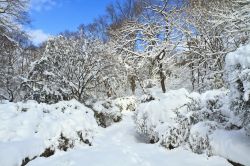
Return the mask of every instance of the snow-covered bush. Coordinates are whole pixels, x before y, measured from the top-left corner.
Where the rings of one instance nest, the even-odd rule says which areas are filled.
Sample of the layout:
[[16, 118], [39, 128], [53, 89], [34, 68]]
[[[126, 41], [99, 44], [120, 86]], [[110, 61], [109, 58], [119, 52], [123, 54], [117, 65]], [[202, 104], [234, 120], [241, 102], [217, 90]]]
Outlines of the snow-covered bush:
[[29, 138], [33, 138], [41, 139], [44, 143], [46, 148], [51, 147], [55, 149], [66, 150], [69, 148], [82, 144], [87, 144], [91, 145], [97, 126], [93, 111], [75, 100], [66, 101], [51, 105], [43, 104], [39, 104], [33, 101], [29, 101], [25, 103], [12, 103], [6, 102], [0, 105], [0, 117], [1, 121], [0, 126], [0, 142], [4, 142], [6, 143], [19, 140], [24, 140]]
[[137, 101], [135, 97], [131, 96], [133, 97], [124, 97], [120, 98], [103, 100], [97, 101], [89, 100], [88, 99], [87, 104], [95, 113], [95, 117], [97, 121], [98, 125], [102, 126], [103, 127], [107, 127], [111, 125], [116, 122], [119, 122], [122, 118], [122, 112], [125, 111], [135, 111], [137, 105]]
[[111, 125], [116, 122], [119, 122], [122, 118], [121, 110], [115, 105], [113, 100], [105, 100], [101, 101], [98, 101], [94, 103], [93, 103], [89, 106], [94, 110], [95, 114], [95, 117], [97, 121], [98, 125], [102, 126], [103, 127], [107, 127]]
[[[154, 99], [148, 102], [144, 102], [139, 105], [136, 112], [135, 117], [135, 121], [138, 133], [145, 135], [151, 143], [158, 142], [164, 146], [168, 148], [173, 148], [178, 146], [187, 138], [188, 134], [188, 127], [187, 129], [188, 122], [186, 118], [181, 119], [183, 118], [177, 120], [176, 118], [187, 113], [187, 104], [192, 100], [186, 96], [190, 94], [184, 89], [179, 89], [181, 90], [170, 91], [164, 94], [159, 93], [153, 94]], [[177, 123], [178, 120], [184, 121], [182, 123]]]
[[190, 103], [191, 106], [192, 104], [192, 108], [189, 110], [192, 111], [194, 115], [193, 116], [197, 118], [196, 122], [201, 121], [207, 120], [210, 121], [214, 121], [218, 123], [227, 123], [229, 119], [228, 118], [229, 111], [226, 104], [224, 103], [227, 101], [228, 97], [228, 92], [229, 91], [221, 89], [223, 90], [216, 90], [208, 91], [200, 95], [200, 98], [194, 102]]
[[248, 134], [250, 134], [250, 98], [249, 100], [250, 92], [250, 44], [246, 44], [248, 45], [242, 46], [236, 50], [236, 51], [229, 54], [226, 59], [227, 80], [229, 84], [230, 92], [230, 109], [235, 112], [233, 113], [237, 116], [239, 116], [240, 120], [239, 126], [245, 128]]
[[192, 99], [193, 101], [188, 104], [188, 112], [189, 112], [186, 116], [190, 122], [190, 131], [188, 141], [189, 146], [193, 152], [198, 153], [205, 153], [209, 155], [212, 155], [210, 143], [210, 136], [215, 130], [225, 128], [227, 127], [232, 129], [233, 123], [230, 118], [230, 112], [227, 106], [226, 102], [228, 99], [228, 90], [221, 90], [216, 90], [208, 91]]
[[133, 96], [129, 97], [126, 97], [118, 98], [114, 100], [115, 105], [122, 111], [135, 111], [138, 103], [137, 104], [137, 99]]
[[139, 104], [135, 117], [135, 120], [138, 132], [146, 136], [151, 143], [158, 142], [165, 147], [171, 149], [182, 145], [186, 145], [193, 151], [197, 153], [204, 153], [210, 154], [211, 152], [209, 142], [209, 136], [217, 129], [227, 125], [229, 121], [229, 116], [224, 104], [222, 103], [226, 100], [228, 91], [224, 90], [219, 90], [209, 91], [203, 94], [189, 93], [184, 89], [170, 91], [165, 94], [159, 94], [155, 93], [153, 96], [154, 100]]
[[190, 125], [190, 124], [187, 118], [182, 118], [181, 120], [180, 118], [180, 123], [175, 123], [169, 124], [167, 123], [158, 127], [156, 127], [156, 131], [158, 135], [159, 139], [161, 145], [169, 149], [172, 149], [178, 147], [186, 141], [189, 135]]
[[199, 154], [204, 153], [211, 155], [211, 148], [209, 139], [209, 135], [211, 135], [212, 134], [214, 130], [218, 128], [217, 123], [212, 121], [203, 121], [205, 122], [200, 122], [192, 126], [190, 131], [190, 135], [188, 141], [189, 144], [192, 151]]

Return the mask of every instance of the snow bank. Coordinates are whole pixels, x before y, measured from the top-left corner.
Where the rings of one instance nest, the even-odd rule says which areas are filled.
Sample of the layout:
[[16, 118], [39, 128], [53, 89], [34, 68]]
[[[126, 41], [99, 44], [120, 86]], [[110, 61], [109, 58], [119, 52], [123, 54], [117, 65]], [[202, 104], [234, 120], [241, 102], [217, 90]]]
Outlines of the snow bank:
[[91, 144], [94, 135], [97, 128], [97, 124], [95, 119], [93, 111], [75, 100], [65, 101], [52, 105], [40, 104], [34, 101], [29, 101], [25, 103], [13, 103], [5, 102], [0, 105], [0, 147], [5, 147], [0, 149], [0, 163], [6, 163], [5, 166], [11, 166], [14, 161], [18, 161], [20, 166], [20, 161], [26, 157], [30, 157], [30, 159], [40, 154], [47, 148], [66, 150], [75, 146], [81, 145], [85, 143]]
[[210, 137], [211, 146], [212, 148], [213, 154], [221, 156], [237, 163], [240, 163], [247, 166], [250, 165], [250, 160], [249, 156], [250, 152], [250, 137], [246, 136], [244, 132], [245, 131], [237, 130], [228, 131], [222, 130], [216, 130]]
[[45, 151], [44, 150], [46, 147], [41, 139], [35, 138], [30, 138], [21, 141], [1, 142], [0, 143], [0, 164], [3, 166], [17, 166], [21, 165], [22, 161], [27, 157], [31, 159], [39, 154], [41, 154]]

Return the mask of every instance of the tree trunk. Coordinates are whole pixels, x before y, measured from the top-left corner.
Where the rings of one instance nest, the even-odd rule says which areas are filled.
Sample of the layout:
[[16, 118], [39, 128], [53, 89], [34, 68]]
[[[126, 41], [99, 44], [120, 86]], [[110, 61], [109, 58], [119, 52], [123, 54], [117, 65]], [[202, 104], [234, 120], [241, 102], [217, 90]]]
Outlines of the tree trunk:
[[135, 76], [131, 76], [130, 81], [132, 93], [134, 95], [135, 94], [136, 84], [135, 80]]
[[165, 82], [166, 76], [164, 75], [162, 63], [160, 64], [159, 65], [159, 69], [160, 79], [161, 87], [164, 94], [166, 91]]

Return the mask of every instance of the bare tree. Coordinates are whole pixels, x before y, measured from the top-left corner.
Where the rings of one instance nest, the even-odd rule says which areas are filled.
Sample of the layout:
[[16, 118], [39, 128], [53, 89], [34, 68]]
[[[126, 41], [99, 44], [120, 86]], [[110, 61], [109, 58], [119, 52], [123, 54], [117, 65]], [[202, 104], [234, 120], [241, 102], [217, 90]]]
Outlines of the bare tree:
[[19, 89], [20, 81], [18, 70], [18, 64], [19, 58], [21, 51], [21, 49], [17, 43], [13, 41], [9, 40], [9, 38], [5, 36], [0, 36], [0, 42], [1, 40], [0, 49], [0, 98], [3, 99], [8, 100], [12, 102], [18, 95], [17, 90]]
[[249, 9], [250, 5], [250, 1], [227, 1], [229, 0], [221, 1], [216, 0], [210, 1], [202, 1], [190, 0], [187, 4], [185, 13], [185, 26], [183, 26], [186, 41], [183, 47], [186, 48], [185, 57], [187, 63], [184, 63], [189, 66], [191, 71], [191, 77], [193, 86], [193, 90], [197, 90], [202, 91], [208, 89], [219, 88], [225, 85], [223, 81], [223, 73], [225, 57], [228, 53], [236, 49], [241, 44], [248, 42], [250, 12]]
[[11, 33], [13, 31], [20, 31], [20, 26], [18, 25], [23, 24], [28, 22], [28, 20], [27, 13], [26, 13], [28, 6], [28, 0], [0, 0], [0, 34], [4, 34], [7, 35]]

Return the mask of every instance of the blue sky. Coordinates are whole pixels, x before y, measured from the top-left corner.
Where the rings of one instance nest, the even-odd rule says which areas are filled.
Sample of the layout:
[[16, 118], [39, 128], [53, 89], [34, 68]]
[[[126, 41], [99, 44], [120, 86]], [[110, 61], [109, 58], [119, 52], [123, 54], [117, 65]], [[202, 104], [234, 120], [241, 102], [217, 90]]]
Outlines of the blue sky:
[[31, 0], [31, 6], [29, 11], [31, 19], [31, 25], [27, 29], [27, 30], [35, 44], [39, 44], [41, 42], [45, 40], [49, 37], [57, 34], [65, 30], [75, 30], [81, 24], [86, 24], [90, 23], [97, 17], [105, 13], [106, 6], [115, 0]]

